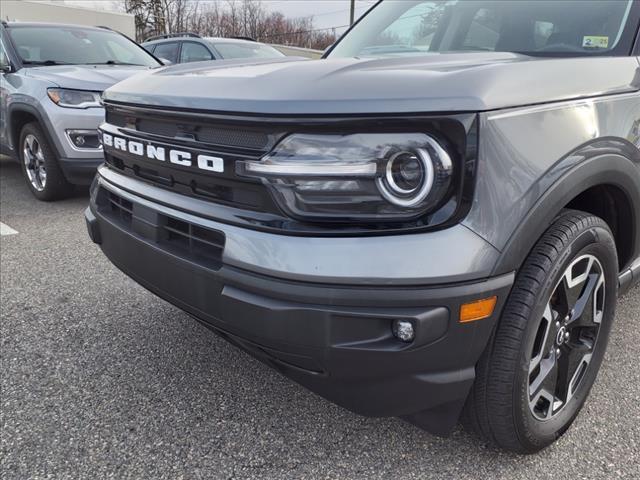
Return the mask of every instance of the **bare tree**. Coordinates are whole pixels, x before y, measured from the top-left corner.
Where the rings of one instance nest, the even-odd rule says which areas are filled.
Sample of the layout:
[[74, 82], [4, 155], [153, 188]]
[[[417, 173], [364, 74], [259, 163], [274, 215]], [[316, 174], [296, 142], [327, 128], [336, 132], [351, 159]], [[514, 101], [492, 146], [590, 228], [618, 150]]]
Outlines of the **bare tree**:
[[336, 37], [333, 29], [315, 29], [312, 17], [288, 19], [280, 12], [268, 12], [260, 0], [226, 0], [226, 2], [212, 2], [202, 3], [196, 0], [124, 0], [125, 11], [135, 14], [137, 40], [141, 41], [152, 35], [190, 31], [205, 36], [231, 37], [236, 36], [244, 36], [271, 43], [322, 49], [334, 42]]

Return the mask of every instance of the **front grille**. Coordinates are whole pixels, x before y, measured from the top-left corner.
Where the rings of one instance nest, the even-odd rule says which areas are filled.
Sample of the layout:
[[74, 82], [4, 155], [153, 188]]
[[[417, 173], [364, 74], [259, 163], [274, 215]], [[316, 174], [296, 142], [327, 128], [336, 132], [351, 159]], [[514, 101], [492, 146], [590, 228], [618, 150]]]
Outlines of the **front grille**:
[[174, 138], [178, 133], [177, 125], [168, 123], [151, 120], [139, 119], [135, 125], [137, 130], [141, 132], [157, 135], [165, 137]]
[[148, 207], [128, 200], [101, 187], [97, 195], [97, 203], [99, 212], [107, 219], [135, 236], [155, 243], [162, 249], [179, 257], [210, 269], [218, 270], [222, 264], [222, 255], [225, 243], [225, 235], [220, 231], [203, 227], [172, 216], [165, 215]]
[[160, 119], [137, 115], [133, 112], [129, 115], [114, 112], [107, 108], [106, 117], [107, 123], [124, 128], [134, 129], [138, 132], [165, 137], [172, 139], [188, 133], [196, 141], [214, 145], [264, 151], [270, 148], [275, 140], [268, 132], [253, 129], [243, 128], [238, 129], [223, 125], [209, 125], [182, 121]]
[[280, 211], [266, 188], [257, 180], [235, 175], [235, 162], [239, 160], [259, 160], [286, 134], [285, 130], [268, 124], [259, 126], [242, 123], [236, 125], [233, 121], [218, 118], [207, 119], [164, 112], [161, 117], [147, 109], [130, 106], [117, 106], [106, 104], [106, 123], [103, 129], [113, 134], [146, 143], [152, 143], [169, 148], [186, 150], [195, 155], [202, 153], [222, 158], [224, 162], [224, 171], [219, 173], [199, 169], [197, 165], [187, 166], [176, 165], [168, 161], [158, 161], [113, 148], [105, 148], [105, 159], [107, 164], [121, 173], [178, 193], [249, 211], [281, 216]]

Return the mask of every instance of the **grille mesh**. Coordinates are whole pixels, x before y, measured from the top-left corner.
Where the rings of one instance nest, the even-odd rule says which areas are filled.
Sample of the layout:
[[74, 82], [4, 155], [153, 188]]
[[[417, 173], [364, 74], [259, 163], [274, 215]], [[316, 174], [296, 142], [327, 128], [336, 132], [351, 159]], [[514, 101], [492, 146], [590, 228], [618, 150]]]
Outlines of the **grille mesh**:
[[129, 124], [135, 124], [138, 131], [173, 139], [183, 129], [193, 134], [196, 140], [205, 143], [233, 147], [261, 150], [266, 149], [269, 145], [269, 137], [265, 132], [243, 129], [234, 129], [227, 126], [216, 126], [192, 124], [185, 126], [175, 122], [145, 118], [137, 118], [133, 116], [128, 116], [118, 113], [107, 111], [107, 122], [118, 127], [125, 127]]
[[212, 127], [200, 127], [196, 133], [196, 137], [199, 141], [216, 144], [255, 149], [263, 149], [267, 147], [268, 141], [268, 136], [261, 132], [246, 131]]
[[162, 136], [170, 138], [174, 138], [178, 132], [177, 125], [165, 122], [161, 122], [152, 120], [142, 119], [138, 119], [136, 123], [137, 130], [143, 132]]

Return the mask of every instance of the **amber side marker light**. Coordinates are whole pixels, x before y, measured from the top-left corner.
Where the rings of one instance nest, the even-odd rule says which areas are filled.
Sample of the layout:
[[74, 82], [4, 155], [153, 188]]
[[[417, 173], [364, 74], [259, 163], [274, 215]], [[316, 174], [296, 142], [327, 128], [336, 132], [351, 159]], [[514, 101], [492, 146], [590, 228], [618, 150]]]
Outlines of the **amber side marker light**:
[[467, 303], [462, 305], [460, 311], [460, 323], [466, 323], [485, 319], [489, 317], [493, 314], [497, 301], [497, 296], [489, 298], [469, 303]]

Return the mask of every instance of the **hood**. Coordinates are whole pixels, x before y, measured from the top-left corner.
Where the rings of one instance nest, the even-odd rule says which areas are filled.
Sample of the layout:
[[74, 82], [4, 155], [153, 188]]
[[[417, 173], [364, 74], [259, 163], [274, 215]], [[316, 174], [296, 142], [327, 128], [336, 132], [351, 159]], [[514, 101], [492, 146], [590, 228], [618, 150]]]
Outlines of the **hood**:
[[544, 58], [507, 53], [457, 53], [453, 54], [433, 54], [416, 57], [327, 59], [304, 61], [209, 62], [196, 64], [185, 64], [156, 70], [120, 83], [105, 92], [105, 100], [134, 104], [225, 112], [284, 115], [291, 114], [348, 114], [482, 111], [639, 90], [640, 82], [640, 66], [634, 57]]
[[52, 82], [61, 88], [80, 89], [98, 91], [102, 91], [123, 80], [133, 75], [150, 69], [149, 67], [141, 66], [97, 65], [61, 65], [59, 66], [53, 66], [31, 67], [26, 70], [26, 75], [43, 80]]

